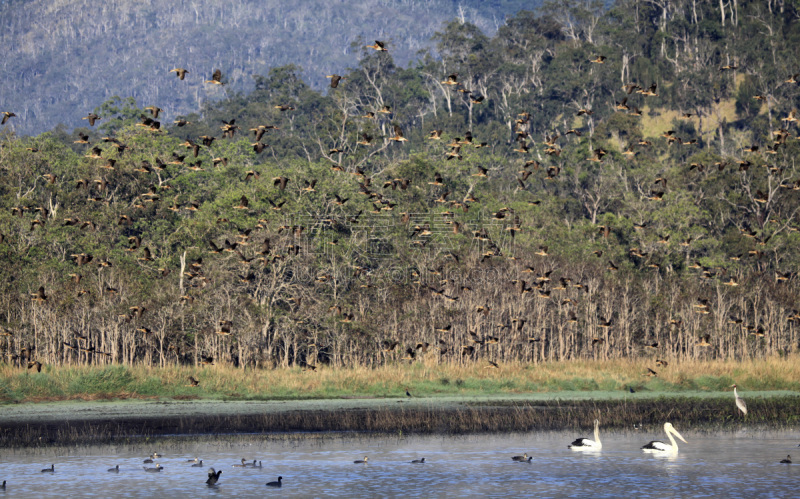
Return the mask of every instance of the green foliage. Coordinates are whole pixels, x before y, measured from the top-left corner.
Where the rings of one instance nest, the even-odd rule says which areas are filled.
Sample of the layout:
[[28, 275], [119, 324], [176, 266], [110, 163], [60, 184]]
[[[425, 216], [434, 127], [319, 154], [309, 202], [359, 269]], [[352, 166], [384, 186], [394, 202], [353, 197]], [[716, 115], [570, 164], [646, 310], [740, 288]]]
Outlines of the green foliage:
[[[168, 80], [157, 97], [101, 98], [80, 107], [97, 112], [100, 123], [68, 132], [63, 126], [30, 138], [4, 131], [0, 158], [0, 233], [2, 323], [11, 333], [0, 347], [10, 355], [44, 341], [37, 353], [52, 363], [197, 364], [214, 360], [243, 368], [326, 364], [374, 366], [404, 360], [472, 362], [488, 358], [527, 360], [638, 355], [645, 342], [664, 341], [664, 357], [784, 355], [793, 349], [798, 255], [796, 139], [790, 113], [797, 105], [797, 85], [785, 81], [795, 57], [789, 41], [799, 36], [795, 17], [766, 13], [750, 4], [740, 6], [739, 23], [722, 26], [717, 12], [707, 3], [666, 16], [658, 4], [620, 0], [604, 10], [599, 2], [549, 2], [545, 10], [518, 12], [491, 35], [466, 18], [438, 24], [429, 41], [437, 47], [406, 67], [392, 39], [388, 53], [365, 47], [373, 41], [355, 40], [339, 87], [318, 91], [307, 77], [308, 59], [225, 70], [224, 86]], [[188, 123], [180, 127], [166, 110], [160, 129], [146, 125], [138, 102], [153, 104], [162, 98], [179, 100]], [[76, 386], [113, 384], [125, 371], [109, 371], [100, 379], [76, 379]], [[775, 31], [767, 48], [743, 41], [768, 25]], [[698, 297], [715, 300], [714, 321], [695, 308]], [[523, 317], [538, 326], [523, 331], [504, 326]], [[626, 320], [605, 336], [600, 318]], [[456, 324], [448, 337], [433, 336], [431, 331], [447, 322]], [[571, 383], [579, 390], [603, 383], [577, 376]], [[708, 330], [715, 347], [695, 346]], [[142, 393], [157, 393], [152, 379], [142, 382]], [[741, 316], [745, 329], [731, 327], [729, 316]], [[496, 351], [480, 338], [498, 335]], [[41, 285], [49, 298], [37, 297]]]

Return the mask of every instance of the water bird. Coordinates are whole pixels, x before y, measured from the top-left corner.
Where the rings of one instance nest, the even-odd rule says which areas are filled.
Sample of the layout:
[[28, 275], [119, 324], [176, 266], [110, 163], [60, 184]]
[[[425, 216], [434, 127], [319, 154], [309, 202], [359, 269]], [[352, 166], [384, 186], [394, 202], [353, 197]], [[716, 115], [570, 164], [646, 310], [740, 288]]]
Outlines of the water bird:
[[366, 455], [363, 460], [356, 460], [355, 459], [354, 464], [365, 464], [368, 462], [368, 458]]
[[208, 473], [208, 478], [206, 482], [209, 485], [215, 485], [219, 479], [221, 474], [222, 474], [222, 470], [218, 471], [215, 471], [214, 468], [211, 468]]
[[243, 458], [241, 458], [241, 463], [239, 464], [234, 464], [231, 466], [235, 467], [239, 467], [243, 468], [248, 466], [245, 459]]
[[109, 472], [114, 472], [118, 473], [119, 471], [119, 465], [116, 465], [116, 466], [107, 470]]
[[674, 454], [678, 452], [678, 447], [673, 435], [673, 434], [686, 444], [687, 442], [673, 426], [670, 422], [664, 423], [664, 430], [670, 441], [670, 445], [660, 441], [652, 441], [642, 447], [642, 450], [647, 453], [662, 454]]
[[222, 76], [221, 69], [217, 69], [213, 72], [211, 80], [205, 80], [205, 83], [211, 83], [217, 85], [223, 85], [222, 80], [221, 82]]
[[513, 456], [511, 459], [516, 462], [531, 462], [532, 460], [532, 456], [528, 456], [525, 452], [523, 456], [516, 455], [518, 456]]
[[160, 472], [163, 468], [160, 464], [156, 463], [155, 466], [156, 467], [145, 467], [143, 466], [144, 471], [149, 472]]
[[787, 455], [787, 457], [786, 458], [781, 460], [780, 463], [785, 464], [792, 464], [791, 455]]
[[340, 81], [347, 78], [341, 76], [337, 74], [332, 74], [334, 75], [326, 75], [328, 76], [326, 77], [331, 79], [330, 86], [332, 88], [337, 88]]
[[42, 473], [54, 473], [55, 469], [54, 468], [54, 463], [53, 465], [52, 463], [50, 468], [46, 468], [41, 470]]
[[184, 80], [185, 76], [189, 71], [183, 68], [175, 68], [171, 70], [168, 72], [173, 73], [173, 72], [177, 73], [177, 78], [178, 76], [179, 80]]
[[735, 384], [731, 386], [734, 388], [735, 403], [738, 409], [746, 416], [747, 412], [747, 409], [746, 404], [744, 400], [738, 396], [737, 389], [737, 385]]
[[266, 483], [266, 486], [273, 487], [281, 487], [282, 485], [282, 476], [279, 476], [277, 481], [273, 481]]
[[199, 460], [198, 462], [191, 465], [191, 467], [203, 467], [203, 460]]
[[578, 438], [569, 445], [568, 448], [575, 451], [598, 451], [602, 449], [602, 444], [599, 438], [599, 420], [595, 419], [594, 422], [594, 440], [586, 438]]
[[424, 458], [413, 460], [412, 459], [411, 464], [424, 464], [425, 462], [425, 458], [423, 457]]
[[4, 111], [0, 114], [2, 114], [2, 120], [0, 123], [4, 125], [10, 118], [18, 116], [13, 112], [5, 111]]
[[375, 50], [384, 52], [388, 50], [385, 47], [385, 42], [375, 40], [375, 44], [373, 45], [367, 45], [364, 47], [368, 48], [372, 48]]

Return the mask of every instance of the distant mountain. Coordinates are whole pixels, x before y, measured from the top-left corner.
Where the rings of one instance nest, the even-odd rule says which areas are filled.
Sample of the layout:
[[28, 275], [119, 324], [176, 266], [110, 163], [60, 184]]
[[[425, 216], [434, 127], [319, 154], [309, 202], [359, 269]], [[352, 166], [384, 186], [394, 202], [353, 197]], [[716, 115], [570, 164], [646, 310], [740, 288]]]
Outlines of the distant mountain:
[[[0, 42], [4, 53], [0, 78], [0, 107], [14, 112], [20, 117], [12, 124], [18, 134], [36, 134], [62, 123], [71, 128], [86, 123], [80, 119], [112, 96], [134, 97], [140, 106], [159, 105], [170, 117], [198, 110], [204, 101], [220, 99], [230, 92], [252, 89], [252, 74], [266, 75], [269, 68], [292, 63], [301, 67], [308, 82], [319, 88], [325, 81], [325, 75], [356, 66], [360, 47], [377, 39], [385, 41], [396, 62], [405, 65], [431, 44], [430, 37], [448, 21], [459, 17], [480, 27], [486, 34], [493, 34], [508, 15], [538, 6], [542, 1], [518, 0], [465, 1], [311, 0], [288, 2], [277, 0], [246, 0], [219, 2], [211, 0], [111, 0], [100, 3], [83, 0], [1, 0], [0, 5]], [[202, 84], [219, 68], [227, 84], [224, 88]], [[190, 71], [183, 83], [169, 70], [182, 66]]]

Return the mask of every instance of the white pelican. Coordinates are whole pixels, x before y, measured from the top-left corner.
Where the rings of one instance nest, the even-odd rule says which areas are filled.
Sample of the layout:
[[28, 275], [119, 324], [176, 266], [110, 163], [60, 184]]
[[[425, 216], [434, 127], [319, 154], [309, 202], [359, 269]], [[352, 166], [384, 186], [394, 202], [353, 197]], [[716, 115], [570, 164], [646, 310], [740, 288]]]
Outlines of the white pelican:
[[574, 451], [599, 451], [603, 447], [599, 437], [599, 420], [595, 419], [594, 422], [594, 440], [586, 438], [578, 438], [569, 445], [568, 448]]
[[678, 451], [678, 446], [672, 435], [673, 434], [686, 444], [687, 442], [673, 426], [670, 422], [664, 423], [664, 430], [670, 441], [670, 445], [660, 441], [652, 441], [642, 447], [642, 450], [647, 453], [662, 454], [676, 454]]
[[737, 389], [737, 385], [735, 384], [731, 386], [734, 388], [735, 403], [739, 410], [746, 416], [747, 412], [747, 409], [746, 404], [744, 400], [738, 396]]

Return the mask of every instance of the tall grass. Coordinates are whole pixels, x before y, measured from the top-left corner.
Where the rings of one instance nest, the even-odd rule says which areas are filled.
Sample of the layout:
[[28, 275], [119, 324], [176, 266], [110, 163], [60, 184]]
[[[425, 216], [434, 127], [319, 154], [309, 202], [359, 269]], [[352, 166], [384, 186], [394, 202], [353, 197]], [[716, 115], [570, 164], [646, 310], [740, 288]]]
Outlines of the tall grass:
[[[161, 368], [112, 366], [45, 367], [40, 373], [0, 364], [0, 402], [30, 402], [54, 400], [131, 398], [274, 400], [315, 399], [351, 397], [404, 397], [407, 390], [415, 397], [470, 396], [485, 394], [522, 394], [536, 392], [634, 391], [649, 392], [722, 391], [735, 382], [744, 391], [767, 390], [800, 390], [800, 359], [795, 355], [790, 357], [738, 361], [694, 360], [670, 364], [666, 367], [646, 366], [642, 361], [624, 360], [592, 361], [587, 360], [531, 364], [502, 364], [496, 369], [472, 366], [415, 364], [389, 365], [376, 368], [331, 369], [323, 367], [314, 372], [294, 368], [265, 370], [245, 370], [216, 366], [202, 368], [176, 367]], [[645, 376], [646, 367], [653, 367], [659, 374], [654, 377]], [[199, 386], [190, 386], [189, 375], [199, 380]]]

